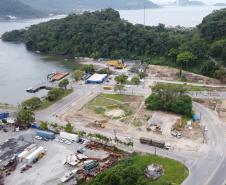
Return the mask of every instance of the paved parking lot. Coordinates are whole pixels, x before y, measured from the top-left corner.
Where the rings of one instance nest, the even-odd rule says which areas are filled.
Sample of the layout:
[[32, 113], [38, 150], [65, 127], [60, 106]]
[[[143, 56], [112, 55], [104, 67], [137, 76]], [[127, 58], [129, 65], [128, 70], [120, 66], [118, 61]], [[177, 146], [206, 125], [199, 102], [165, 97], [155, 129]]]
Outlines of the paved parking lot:
[[[23, 173], [20, 173], [20, 169], [23, 164], [21, 163], [18, 165], [16, 170], [11, 175], [6, 178], [6, 185], [44, 185], [56, 185], [60, 182], [60, 178], [64, 176], [64, 175], [68, 170], [72, 170], [74, 168], [64, 165], [67, 156], [76, 152], [80, 148], [85, 146], [82, 144], [74, 143], [70, 145], [65, 145], [67, 144], [57, 142], [56, 140], [51, 141], [47, 141], [33, 139], [35, 135], [35, 130], [31, 129], [23, 133], [24, 139], [29, 140], [40, 146], [45, 146], [48, 150], [46, 155], [35, 164], [33, 164], [31, 169]], [[84, 154], [91, 158], [101, 158], [108, 155], [103, 151], [86, 150]], [[67, 185], [71, 185], [72, 181], [67, 183]], [[21, 134], [16, 133], [16, 138]]]

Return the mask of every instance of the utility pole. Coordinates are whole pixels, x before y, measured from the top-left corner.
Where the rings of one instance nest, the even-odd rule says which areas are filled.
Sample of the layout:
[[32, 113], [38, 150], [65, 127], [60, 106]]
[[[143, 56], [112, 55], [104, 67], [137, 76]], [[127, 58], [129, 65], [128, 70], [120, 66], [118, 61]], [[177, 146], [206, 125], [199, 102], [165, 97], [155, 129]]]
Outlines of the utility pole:
[[81, 12], [80, 7], [81, 3], [80, 0], [76, 0], [75, 14], [80, 14]]
[[144, 26], [146, 26], [146, 7], [144, 5]]

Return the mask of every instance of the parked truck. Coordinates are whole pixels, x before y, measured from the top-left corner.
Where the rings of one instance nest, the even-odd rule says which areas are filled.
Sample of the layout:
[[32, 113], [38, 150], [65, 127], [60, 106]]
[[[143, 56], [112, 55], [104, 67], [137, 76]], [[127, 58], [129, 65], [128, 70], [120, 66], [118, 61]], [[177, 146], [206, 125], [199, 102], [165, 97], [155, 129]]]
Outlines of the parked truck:
[[55, 134], [52, 132], [40, 130], [39, 129], [36, 133], [36, 135], [46, 139], [51, 139], [51, 140], [55, 139]]
[[165, 142], [153, 140], [148, 138], [142, 138], [144, 137], [140, 138], [140, 143], [143, 144], [144, 144], [160, 148], [168, 149], [166, 150], [170, 149], [170, 145], [165, 143]]

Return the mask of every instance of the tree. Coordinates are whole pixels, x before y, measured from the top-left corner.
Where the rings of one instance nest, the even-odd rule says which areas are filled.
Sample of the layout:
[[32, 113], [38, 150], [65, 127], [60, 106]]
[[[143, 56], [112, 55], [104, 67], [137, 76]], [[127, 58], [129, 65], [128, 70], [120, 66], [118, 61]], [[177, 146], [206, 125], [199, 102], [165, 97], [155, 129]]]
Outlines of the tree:
[[39, 108], [41, 106], [42, 102], [40, 99], [41, 98], [35, 97], [32, 98], [27, 100], [26, 99], [23, 103], [22, 101], [22, 107], [26, 107], [28, 109], [35, 110]]
[[60, 81], [59, 86], [60, 88], [64, 88], [66, 91], [68, 84], [69, 86], [69, 80], [68, 79], [64, 79]]
[[140, 83], [140, 78], [138, 76], [134, 76], [131, 80], [132, 84], [137, 85], [141, 84]]
[[114, 91], [117, 92], [119, 92], [121, 95], [122, 91], [126, 90], [125, 89], [125, 86], [121, 84], [116, 84], [114, 87]]
[[86, 65], [85, 66], [84, 64], [83, 69], [86, 73], [91, 74], [95, 73], [95, 70], [94, 65], [90, 64]]
[[62, 89], [55, 88], [51, 89], [48, 93], [47, 98], [49, 101], [54, 101], [58, 99], [60, 95], [62, 95], [64, 93]]
[[67, 123], [67, 124], [64, 128], [65, 132], [72, 133], [73, 133], [74, 128], [71, 123]]
[[41, 129], [44, 130], [48, 130], [48, 122], [45, 121], [41, 121], [40, 126]]
[[83, 71], [79, 70], [75, 70], [72, 74], [73, 77], [75, 81], [80, 81], [82, 79], [83, 75]]
[[168, 57], [169, 57], [171, 61], [175, 63], [177, 60], [178, 50], [174, 48], [173, 48], [169, 50]]
[[138, 75], [140, 79], [143, 79], [148, 75], [144, 72], [140, 72]]
[[153, 92], [145, 101], [146, 108], [152, 110], [156, 110], [169, 111], [174, 113], [183, 115], [189, 117], [191, 117], [192, 113], [192, 98], [185, 94], [187, 90], [186, 86], [182, 85], [168, 84], [164, 84], [160, 83], [162, 84], [157, 84], [152, 90]]
[[194, 56], [191, 52], [187, 51], [183, 52], [182, 52], [177, 55], [177, 62], [180, 66], [180, 78], [182, 74], [182, 70], [184, 66], [186, 66], [186, 70], [188, 70], [189, 63], [193, 62], [195, 58]]
[[116, 82], [121, 84], [125, 84], [128, 78], [128, 76], [124, 74], [120, 74], [122, 75], [117, 76], [115, 79]]
[[35, 121], [35, 116], [33, 111], [28, 109], [21, 108], [18, 112], [17, 115], [17, 122], [20, 126], [24, 126], [29, 127], [31, 123]]

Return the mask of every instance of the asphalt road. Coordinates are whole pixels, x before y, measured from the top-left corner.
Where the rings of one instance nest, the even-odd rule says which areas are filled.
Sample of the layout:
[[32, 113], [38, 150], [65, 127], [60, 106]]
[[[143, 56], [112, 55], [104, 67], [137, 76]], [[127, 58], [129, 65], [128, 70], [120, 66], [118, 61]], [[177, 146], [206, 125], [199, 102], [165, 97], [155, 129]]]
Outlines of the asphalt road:
[[[208, 130], [206, 134], [208, 143], [206, 151], [193, 152], [177, 151], [168, 151], [160, 149], [157, 149], [157, 154], [169, 157], [179, 161], [187, 165], [190, 172], [189, 176], [182, 185], [224, 185], [226, 181], [226, 168], [225, 145], [225, 141], [223, 129], [223, 125], [216, 114], [198, 103], [194, 103], [194, 109], [202, 114], [202, 123]], [[78, 85], [74, 86], [75, 90], [72, 94], [66, 97], [49, 108], [43, 111], [35, 113], [38, 120], [44, 120], [52, 122], [54, 121], [57, 122], [59, 121], [58, 117], [65, 112], [71, 108], [76, 105], [82, 106], [86, 104], [92, 96], [96, 95], [99, 93], [103, 92], [103, 85], [83, 85], [81, 86]], [[137, 95], [142, 95], [146, 96], [150, 93], [150, 89], [140, 86], [129, 87], [123, 92], [125, 93]], [[134, 149], [139, 151], [151, 153], [155, 153], [155, 148], [139, 144], [138, 138], [135, 138]], [[88, 128], [84, 128], [85, 131], [90, 132], [101, 132], [94, 129]], [[112, 131], [107, 133], [101, 133], [107, 136], [113, 137], [114, 133]], [[107, 91], [105, 92], [113, 93], [113, 91]], [[124, 135], [119, 137], [125, 137]]]
[[193, 103], [194, 108], [196, 111], [201, 113], [202, 117], [202, 122], [208, 130], [206, 134], [207, 136], [208, 148], [206, 152], [202, 155], [190, 169], [190, 173], [189, 176], [183, 184], [184, 185], [224, 185], [225, 179], [226, 181], [226, 176], [225, 171], [222, 171], [222, 169], [226, 169], [225, 164], [226, 159], [225, 156], [225, 142], [223, 129], [222, 124], [217, 115], [208, 109], [201, 105], [197, 103]]

